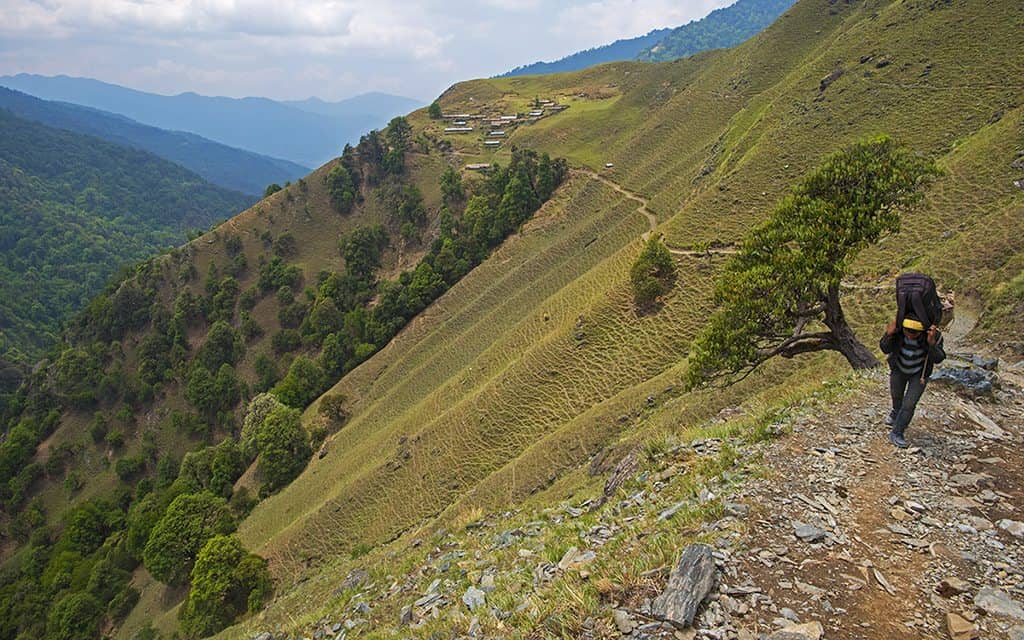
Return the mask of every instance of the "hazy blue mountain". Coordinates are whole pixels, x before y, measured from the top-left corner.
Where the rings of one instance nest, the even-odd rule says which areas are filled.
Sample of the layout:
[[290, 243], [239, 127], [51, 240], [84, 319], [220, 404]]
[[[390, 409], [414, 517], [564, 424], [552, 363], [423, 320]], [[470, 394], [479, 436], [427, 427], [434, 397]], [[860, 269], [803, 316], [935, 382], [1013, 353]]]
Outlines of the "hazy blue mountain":
[[377, 114], [392, 114], [396, 115], [405, 114], [426, 105], [424, 101], [406, 97], [378, 92], [369, 92], [339, 101], [330, 102], [314, 97], [299, 101], [281, 101], [282, 103], [308, 112], [335, 117], [348, 118], [378, 118]]
[[69, 103], [42, 100], [24, 93], [0, 87], [0, 107], [8, 110], [20, 117], [58, 128], [98, 137], [111, 142], [144, 150], [188, 168], [207, 180], [224, 188], [260, 196], [268, 184], [295, 180], [310, 173], [310, 168], [285, 160], [265, 156], [224, 145], [190, 133], [170, 131], [141, 124], [124, 116]]
[[738, 0], [734, 5], [713, 11], [700, 20], [691, 22], [673, 30], [660, 41], [637, 55], [636, 60], [655, 62], [674, 60], [706, 50], [731, 47], [739, 44], [763, 30], [794, 4], [796, 0]]
[[68, 102], [123, 115], [145, 124], [165, 129], [190, 132], [227, 145], [278, 158], [283, 158], [301, 165], [315, 167], [340, 154], [345, 144], [357, 142], [359, 137], [370, 129], [383, 127], [392, 117], [407, 110], [367, 114], [363, 117], [342, 117], [314, 112], [265, 98], [253, 97], [245, 98], [209, 97], [190, 92], [169, 96], [143, 92], [91, 79], [64, 76], [48, 77], [26, 74], [0, 77], [0, 85], [44, 99]]
[[625, 60], [632, 60], [642, 51], [655, 45], [671, 32], [671, 28], [653, 30], [645, 35], [634, 38], [618, 40], [610, 44], [601, 46], [578, 52], [552, 62], [538, 62], [518, 67], [498, 77], [525, 75], [537, 75], [573, 71], [604, 63]]
[[183, 167], [148, 152], [17, 117], [9, 111], [0, 108], [0, 360], [29, 363], [56, 342], [61, 324], [81, 309], [103, 288], [119, 267], [135, 263], [185, 241], [189, 229], [208, 229], [213, 223], [229, 218], [255, 202], [255, 198], [216, 186]]

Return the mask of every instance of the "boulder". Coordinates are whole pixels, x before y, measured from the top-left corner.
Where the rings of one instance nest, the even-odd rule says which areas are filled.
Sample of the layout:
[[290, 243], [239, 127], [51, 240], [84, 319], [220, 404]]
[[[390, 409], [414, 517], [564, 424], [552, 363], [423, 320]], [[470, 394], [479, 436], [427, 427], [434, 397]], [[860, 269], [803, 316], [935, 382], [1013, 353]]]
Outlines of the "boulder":
[[998, 384], [998, 378], [994, 372], [964, 361], [952, 361], [939, 367], [932, 374], [929, 380], [942, 384], [948, 385], [958, 390], [962, 390], [971, 396], [977, 397], [982, 396], [991, 397]]
[[671, 573], [665, 590], [652, 602], [652, 613], [654, 617], [667, 622], [678, 628], [685, 628], [691, 625], [699, 605], [710, 592], [714, 583], [715, 565], [710, 546], [703, 544], [693, 544], [686, 547], [681, 554], [676, 566]]
[[947, 613], [946, 617], [947, 621], [947, 630], [952, 640], [975, 640], [978, 636], [978, 630], [973, 624], [957, 614], [953, 613]]
[[1024, 622], [1024, 606], [1019, 602], [1013, 599], [1005, 592], [997, 588], [985, 587], [980, 590], [974, 599], [975, 606], [991, 615], [1011, 618]]

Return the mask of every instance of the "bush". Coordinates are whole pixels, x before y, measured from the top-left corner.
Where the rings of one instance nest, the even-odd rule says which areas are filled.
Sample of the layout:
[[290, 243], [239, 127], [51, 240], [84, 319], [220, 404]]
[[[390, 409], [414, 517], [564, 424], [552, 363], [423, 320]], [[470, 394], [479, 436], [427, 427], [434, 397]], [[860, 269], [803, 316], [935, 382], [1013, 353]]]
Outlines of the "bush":
[[175, 498], [167, 508], [166, 512], [153, 528], [143, 553], [144, 564], [154, 578], [170, 585], [181, 585], [188, 577], [200, 549], [213, 535], [230, 533], [235, 529], [235, 523], [224, 499], [207, 492], [196, 494], [184, 494]]
[[658, 236], [652, 236], [648, 241], [645, 247], [632, 266], [630, 273], [630, 278], [636, 305], [642, 308], [649, 307], [670, 290], [675, 280], [676, 274], [676, 267], [671, 255]]
[[271, 590], [271, 579], [265, 560], [248, 552], [234, 536], [214, 536], [204, 546], [199, 553], [191, 573], [192, 585], [187, 601], [179, 612], [182, 629], [188, 637], [197, 638], [209, 636], [229, 626], [240, 616], [248, 612], [258, 611]]
[[259, 471], [264, 478], [266, 491], [274, 491], [286, 485], [304, 469], [312, 453], [309, 444], [307, 435], [301, 424], [301, 415], [298, 410], [281, 405], [273, 408], [260, 425], [255, 434], [255, 447], [258, 453], [257, 462]]
[[115, 464], [115, 472], [122, 481], [128, 482], [137, 477], [140, 473], [144, 471], [146, 464], [144, 457], [140, 456], [128, 456], [119, 459]]
[[93, 640], [99, 634], [101, 618], [103, 609], [95, 598], [87, 593], [80, 592], [70, 594], [58, 602], [50, 611], [47, 622], [47, 640]]
[[292, 363], [286, 376], [274, 388], [272, 392], [282, 403], [297, 408], [303, 408], [319, 396], [324, 389], [325, 377], [323, 370], [317, 362], [304, 355], [299, 355]]
[[348, 417], [348, 413], [345, 407], [347, 400], [345, 394], [333, 393], [325, 396], [320, 402], [318, 409], [318, 413], [335, 423], [344, 423]]

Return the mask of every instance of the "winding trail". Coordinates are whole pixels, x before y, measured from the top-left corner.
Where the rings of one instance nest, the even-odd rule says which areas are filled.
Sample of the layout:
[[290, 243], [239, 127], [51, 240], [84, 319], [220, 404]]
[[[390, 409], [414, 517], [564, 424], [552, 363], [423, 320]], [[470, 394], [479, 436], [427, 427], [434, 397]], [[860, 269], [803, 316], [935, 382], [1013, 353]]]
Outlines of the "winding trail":
[[644, 241], [648, 240], [658, 224], [655, 214], [648, 209], [649, 200], [623, 187], [614, 181], [598, 173], [588, 169], [574, 169], [576, 173], [587, 176], [604, 184], [629, 199], [639, 203], [637, 212], [643, 215], [647, 220], [650, 228], [641, 236]]
[[[586, 176], [604, 184], [618, 193], [639, 204], [636, 211], [644, 216], [648, 221], [649, 229], [642, 234], [641, 238], [646, 242], [659, 225], [656, 215], [649, 208], [649, 199], [629, 190], [611, 179], [594, 171], [587, 169], [580, 168], [572, 170], [577, 174]], [[736, 245], [730, 245], [723, 247], [716, 247], [703, 250], [688, 250], [673, 248], [666, 245], [670, 253], [674, 255], [692, 257], [708, 257], [718, 255], [729, 255], [737, 253], [739, 249]]]

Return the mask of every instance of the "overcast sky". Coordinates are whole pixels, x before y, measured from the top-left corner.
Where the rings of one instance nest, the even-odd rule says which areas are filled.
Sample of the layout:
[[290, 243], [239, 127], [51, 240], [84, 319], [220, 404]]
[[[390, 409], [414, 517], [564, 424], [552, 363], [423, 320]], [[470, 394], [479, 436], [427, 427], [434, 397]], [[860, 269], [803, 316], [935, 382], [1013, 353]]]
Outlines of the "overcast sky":
[[313, 95], [333, 101], [373, 89], [428, 100], [459, 80], [491, 76], [534, 61], [555, 59], [579, 50], [646, 33], [652, 29], [684, 24], [734, 0], [525, 0], [201, 0], [0, 0], [0, 75], [20, 73], [83, 76], [163, 94], [191, 91], [207, 95], [264, 96], [279, 99], [300, 99]]

